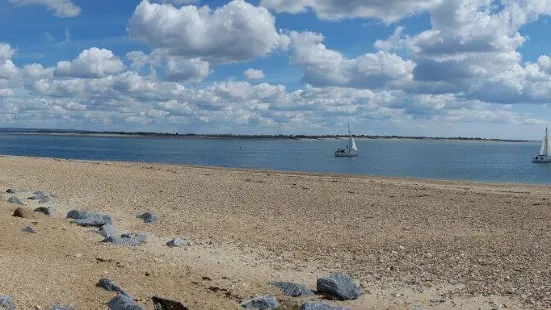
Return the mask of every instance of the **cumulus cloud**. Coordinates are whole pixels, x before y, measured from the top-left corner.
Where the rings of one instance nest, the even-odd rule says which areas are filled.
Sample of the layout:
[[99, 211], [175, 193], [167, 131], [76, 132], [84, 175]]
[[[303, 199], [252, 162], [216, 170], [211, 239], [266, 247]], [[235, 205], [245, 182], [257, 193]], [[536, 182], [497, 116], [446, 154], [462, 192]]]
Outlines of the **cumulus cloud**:
[[334, 20], [358, 18], [374, 18], [379, 19], [387, 23], [395, 22], [403, 18], [432, 8], [444, 2], [443, 0], [396, 0], [376, 1], [354, 0], [343, 1], [341, 0], [297, 0], [293, 1], [283, 0], [261, 0], [261, 5], [279, 12], [283, 12], [295, 14], [302, 13], [312, 10], [320, 19], [327, 20]]
[[57, 77], [70, 77], [93, 78], [100, 78], [107, 75], [119, 73], [124, 69], [124, 65], [119, 57], [115, 56], [110, 50], [93, 47], [93, 48], [88, 49], [81, 52], [78, 57], [71, 61], [62, 61], [58, 62], [53, 74]]
[[15, 54], [15, 50], [11, 48], [11, 47], [9, 44], [0, 42], [0, 62], [11, 59]]
[[5, 60], [4, 62], [0, 62], [0, 79], [10, 79], [14, 78], [17, 74], [18, 73], [18, 69], [15, 65], [11, 60]]
[[320, 34], [309, 32], [298, 33], [293, 31], [291, 34], [293, 51], [291, 61], [294, 65], [299, 65], [304, 67], [304, 81], [315, 86], [341, 86], [363, 88], [381, 88], [394, 81], [407, 80], [412, 79], [412, 72], [415, 66], [413, 62], [402, 59], [400, 56], [383, 51], [365, 54], [353, 59], [349, 59], [338, 52], [327, 48], [323, 43], [324, 37]]
[[254, 6], [242, 0], [235, 0], [214, 10], [207, 7], [185, 6], [177, 8], [170, 4], [158, 4], [144, 0], [139, 4], [130, 20], [129, 33], [132, 38], [147, 43], [152, 49], [165, 49], [169, 55], [190, 58], [202, 58], [209, 60], [221, 62], [244, 61], [267, 55], [275, 50], [288, 47], [289, 42], [288, 37], [276, 30], [274, 17], [264, 8]]
[[163, 68], [165, 79], [169, 81], [184, 82], [202, 82], [209, 74], [211, 72], [209, 63], [198, 58], [194, 58], [188, 59], [184, 57], [168, 55], [165, 50], [154, 50], [148, 55], [140, 51], [134, 51], [127, 53], [127, 57], [132, 63], [130, 67], [140, 73], [144, 66], [148, 65], [154, 68]]
[[76, 5], [70, 0], [8, 0], [13, 4], [22, 6], [27, 5], [42, 5], [47, 6], [48, 10], [53, 11], [55, 16], [62, 17], [75, 17], [79, 16], [81, 12], [81, 8]]
[[245, 69], [244, 74], [245, 78], [249, 80], [262, 79], [266, 78], [262, 70], [259, 70], [250, 68], [246, 70]]
[[179, 59], [176, 57], [170, 57], [167, 61], [165, 72], [165, 77], [170, 81], [179, 81], [181, 82], [186, 81], [199, 82], [204, 80], [208, 76], [209, 72], [209, 63], [201, 60], [197, 58], [189, 59]]

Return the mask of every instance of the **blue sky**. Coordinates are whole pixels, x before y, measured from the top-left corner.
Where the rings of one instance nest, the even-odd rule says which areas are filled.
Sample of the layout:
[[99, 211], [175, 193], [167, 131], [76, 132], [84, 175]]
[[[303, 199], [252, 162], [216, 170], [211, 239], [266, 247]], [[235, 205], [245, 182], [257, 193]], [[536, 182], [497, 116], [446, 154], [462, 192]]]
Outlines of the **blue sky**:
[[348, 121], [357, 134], [455, 136], [477, 136], [493, 138], [539, 138], [550, 119], [548, 104], [551, 98], [551, 43], [549, 39], [551, 5], [532, 0], [519, 2], [506, 0], [389, 0], [385, 2], [356, 0], [268, 0], [200, 1], [196, 0], [120, 1], [107, 2], [86, 0], [0, 0], [0, 121], [3, 127], [35, 127], [80, 129], [211, 133], [322, 134], [342, 133]]

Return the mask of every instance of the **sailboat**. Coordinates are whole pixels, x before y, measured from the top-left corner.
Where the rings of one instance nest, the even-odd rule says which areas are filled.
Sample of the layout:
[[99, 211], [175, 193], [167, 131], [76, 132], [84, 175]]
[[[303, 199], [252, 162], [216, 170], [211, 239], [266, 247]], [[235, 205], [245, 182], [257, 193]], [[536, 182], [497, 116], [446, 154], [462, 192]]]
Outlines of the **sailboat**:
[[348, 136], [349, 134], [348, 142], [345, 149], [337, 149], [335, 152], [335, 157], [358, 157], [359, 155], [359, 151], [352, 136], [349, 123], [348, 124]]
[[539, 154], [532, 158], [532, 163], [551, 163], [551, 157], [549, 156], [551, 153], [551, 146], [549, 143], [548, 135], [548, 131], [546, 127], [545, 131], [545, 135], [542, 141], [542, 143]]

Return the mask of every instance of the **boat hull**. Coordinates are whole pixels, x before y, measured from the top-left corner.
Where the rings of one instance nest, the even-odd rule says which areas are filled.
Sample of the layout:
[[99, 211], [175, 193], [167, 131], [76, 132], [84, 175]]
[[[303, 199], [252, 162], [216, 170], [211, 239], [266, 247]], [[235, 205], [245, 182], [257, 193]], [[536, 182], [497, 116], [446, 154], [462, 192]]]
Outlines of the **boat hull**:
[[353, 153], [347, 153], [335, 152], [335, 157], [357, 157], [359, 156], [359, 152]]
[[551, 163], [551, 158], [546, 158], [540, 159], [532, 158], [532, 163]]

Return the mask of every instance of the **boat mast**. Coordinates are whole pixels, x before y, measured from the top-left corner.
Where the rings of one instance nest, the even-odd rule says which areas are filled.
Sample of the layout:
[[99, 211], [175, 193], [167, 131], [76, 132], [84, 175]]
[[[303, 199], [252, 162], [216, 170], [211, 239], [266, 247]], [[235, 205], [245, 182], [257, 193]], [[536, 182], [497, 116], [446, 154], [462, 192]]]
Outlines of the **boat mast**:
[[545, 133], [544, 150], [544, 154], [547, 158], [548, 148], [548, 130], [546, 126]]
[[352, 138], [349, 122], [348, 123], [348, 132], [349, 136], [348, 143], [348, 152], [352, 152]]

